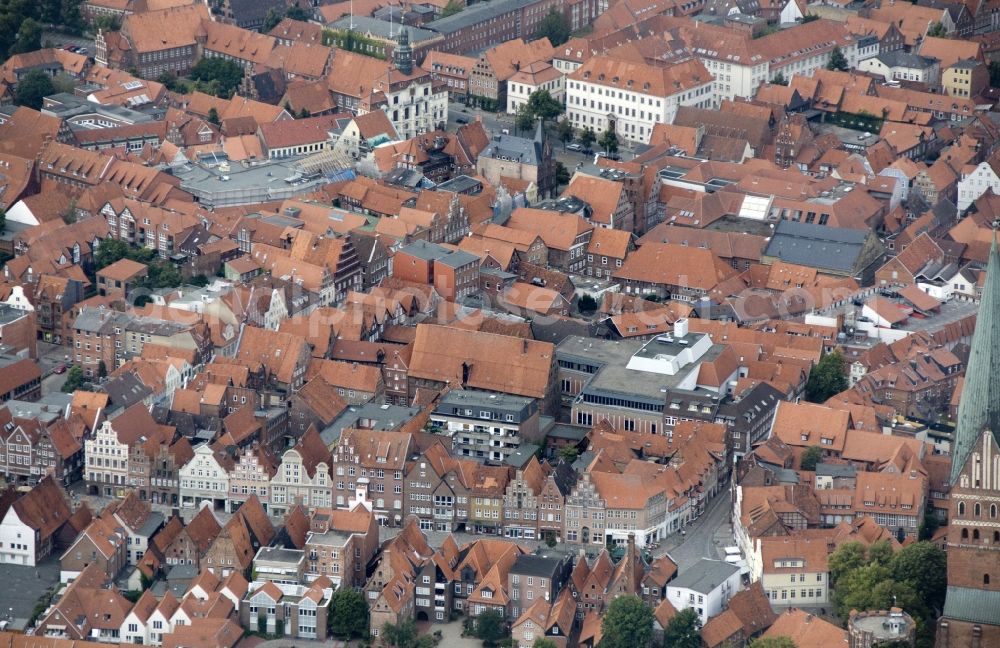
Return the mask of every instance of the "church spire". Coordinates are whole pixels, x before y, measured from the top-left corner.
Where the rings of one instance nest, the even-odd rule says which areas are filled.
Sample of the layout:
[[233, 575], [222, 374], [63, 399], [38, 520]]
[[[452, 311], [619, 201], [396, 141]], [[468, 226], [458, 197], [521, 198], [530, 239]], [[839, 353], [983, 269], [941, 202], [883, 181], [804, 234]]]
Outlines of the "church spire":
[[986, 271], [986, 277], [971, 346], [959, 407], [952, 458], [951, 483], [955, 484], [972, 449], [984, 430], [989, 429], [1000, 444], [1000, 311], [1000, 254], [997, 247], [995, 228]]

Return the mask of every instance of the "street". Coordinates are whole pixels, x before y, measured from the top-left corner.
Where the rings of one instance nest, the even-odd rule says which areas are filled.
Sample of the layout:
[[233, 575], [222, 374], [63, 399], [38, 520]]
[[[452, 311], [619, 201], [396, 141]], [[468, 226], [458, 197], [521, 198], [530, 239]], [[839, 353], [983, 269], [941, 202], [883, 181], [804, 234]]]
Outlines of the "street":
[[67, 377], [66, 373], [59, 374], [54, 371], [59, 365], [63, 365], [68, 369], [70, 365], [69, 348], [40, 341], [36, 343], [38, 365], [42, 373], [42, 380], [41, 391], [43, 396], [60, 391]]
[[668, 538], [653, 554], [660, 555], [667, 552], [677, 564], [679, 573], [689, 568], [702, 558], [719, 559], [723, 557], [723, 548], [734, 543], [730, 522], [731, 500], [729, 489], [723, 489], [708, 505], [704, 514], [685, 529], [685, 535], [676, 534]]

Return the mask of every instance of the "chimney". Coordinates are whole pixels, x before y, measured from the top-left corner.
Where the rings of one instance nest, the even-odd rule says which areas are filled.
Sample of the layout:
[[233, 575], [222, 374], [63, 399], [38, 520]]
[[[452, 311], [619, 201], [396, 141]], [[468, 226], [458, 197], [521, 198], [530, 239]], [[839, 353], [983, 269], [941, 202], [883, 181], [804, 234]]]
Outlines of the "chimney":
[[674, 324], [674, 337], [683, 337], [687, 335], [689, 331], [687, 318], [679, 318]]

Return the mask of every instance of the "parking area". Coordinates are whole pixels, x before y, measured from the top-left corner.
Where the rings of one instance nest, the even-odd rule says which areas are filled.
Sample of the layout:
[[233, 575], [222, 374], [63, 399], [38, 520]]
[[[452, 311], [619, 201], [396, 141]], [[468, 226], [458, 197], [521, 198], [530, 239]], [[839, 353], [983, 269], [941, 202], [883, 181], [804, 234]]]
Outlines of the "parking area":
[[94, 50], [94, 44], [93, 39], [81, 36], [70, 35], [47, 31], [43, 32], [42, 41], [43, 46], [59, 48], [64, 48], [70, 45], [85, 49], [84, 53], [93, 56]]
[[0, 589], [0, 620], [8, 621], [14, 630], [23, 630], [33, 613], [35, 606], [44, 595], [58, 587], [59, 581], [59, 569], [58, 556], [49, 556], [37, 567], [0, 564], [0, 581], [3, 585]]

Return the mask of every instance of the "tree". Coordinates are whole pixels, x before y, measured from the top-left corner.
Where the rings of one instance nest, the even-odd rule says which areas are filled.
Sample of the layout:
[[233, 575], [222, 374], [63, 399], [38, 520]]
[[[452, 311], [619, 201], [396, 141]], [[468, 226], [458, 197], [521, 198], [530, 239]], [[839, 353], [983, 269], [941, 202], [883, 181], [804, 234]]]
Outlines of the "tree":
[[515, 132], [530, 132], [534, 127], [536, 119], [534, 115], [527, 109], [526, 105], [522, 105], [517, 110], [514, 121]]
[[893, 558], [893, 551], [892, 546], [888, 540], [881, 540], [868, 547], [867, 554], [867, 559], [869, 563], [887, 566]]
[[853, 541], [842, 544], [828, 557], [828, 566], [830, 573], [830, 584], [836, 589], [841, 578], [848, 573], [864, 565], [867, 560], [867, 552], [865, 547], [861, 542]]
[[945, 553], [938, 545], [928, 542], [917, 542], [903, 548], [892, 557], [888, 564], [895, 581], [909, 583], [930, 608], [936, 610], [943, 609], [945, 592], [947, 585], [947, 559]]
[[806, 388], [806, 399], [811, 402], [820, 403], [841, 392], [845, 391], [848, 387], [845, 371], [845, 363], [843, 357], [838, 350], [824, 355], [810, 373]]
[[589, 149], [596, 140], [596, 135], [590, 127], [585, 126], [578, 134], [577, 139], [578, 143], [585, 149]]
[[819, 446], [810, 446], [803, 452], [801, 460], [801, 469], [808, 471], [815, 471], [817, 465], [822, 457], [823, 449]]
[[455, 0], [448, 0], [447, 4], [442, 11], [441, 18], [445, 18], [459, 13], [464, 10], [465, 6], [461, 4]]
[[298, 114], [298, 118], [302, 119], [311, 117], [311, 113], [310, 112], [307, 108], [303, 107], [302, 107], [299, 112]]
[[475, 617], [473, 633], [475, 637], [481, 640], [485, 646], [490, 647], [495, 646], [508, 634], [506, 626], [504, 614], [496, 609], [490, 608], [485, 610]]
[[945, 26], [939, 21], [938, 21], [931, 25], [926, 34], [929, 37], [934, 37], [943, 38], [947, 36], [947, 32]]
[[1000, 61], [994, 61], [989, 64], [989, 71], [990, 83], [991, 87], [1000, 87]]
[[363, 638], [368, 636], [369, 612], [368, 606], [363, 594], [352, 589], [340, 589], [335, 592], [330, 600], [328, 614], [328, 626], [330, 634], [341, 639], [348, 640], [356, 638]]
[[98, 377], [103, 378], [107, 377], [107, 367], [105, 361], [101, 360], [98, 366]]
[[412, 619], [406, 619], [397, 624], [388, 623], [384, 625], [381, 632], [381, 636], [383, 644], [391, 648], [415, 648], [417, 641], [417, 633], [415, 624]]
[[273, 7], [268, 10], [261, 28], [261, 33], [268, 33], [278, 25], [284, 17], [284, 13], [279, 9]]
[[[630, 595], [616, 597], [608, 608], [602, 623], [602, 631], [603, 637], [600, 643], [600, 648], [644, 648], [651, 644], [654, 618], [652, 611], [638, 596]], [[665, 641], [666, 645], [674, 645]], [[664, 637], [666, 641], [666, 631]]]
[[24, 19], [18, 30], [15, 42], [11, 48], [10, 53], [13, 54], [31, 52], [41, 48], [42, 26], [33, 19], [29, 17]]
[[117, 16], [100, 16], [93, 20], [92, 26], [95, 31], [102, 31], [106, 32], [119, 30], [121, 25], [120, 20]]
[[85, 380], [83, 370], [80, 366], [74, 364], [67, 372], [67, 377], [61, 389], [62, 393], [72, 393], [83, 387]]
[[19, 80], [16, 89], [16, 103], [38, 110], [42, 107], [44, 97], [54, 93], [54, 87], [51, 76], [40, 70], [32, 70]]
[[557, 160], [555, 163], [555, 179], [557, 185], [563, 185], [568, 184], [571, 178], [569, 171], [563, 163]]
[[576, 461], [579, 455], [579, 451], [575, 446], [567, 445], [560, 449], [558, 453], [559, 458], [571, 464]]
[[6, 223], [6, 214], [4, 209], [0, 209], [0, 235], [5, 231]]
[[668, 623], [663, 634], [663, 645], [672, 648], [700, 648], [701, 644], [700, 631], [701, 621], [694, 609], [688, 608], [677, 613]]
[[587, 313], [596, 311], [599, 305], [598, 301], [592, 296], [585, 294], [578, 299], [577, 306], [580, 311]]
[[829, 60], [826, 67], [829, 70], [833, 70], [844, 71], [848, 69], [848, 63], [846, 58], [838, 45], [831, 52]]
[[107, 238], [102, 241], [94, 256], [96, 267], [99, 270], [129, 255], [129, 247], [127, 243], [117, 239]]
[[208, 112], [207, 119], [209, 122], [215, 125], [219, 125], [220, 121], [218, 113], [216, 107], [211, 107]]
[[575, 137], [575, 130], [571, 121], [566, 117], [564, 117], [556, 123], [556, 133], [559, 140], [565, 145], [573, 141]]
[[553, 46], [559, 46], [569, 40], [571, 33], [570, 26], [563, 13], [553, 8], [539, 24], [536, 30], [535, 37], [539, 39], [547, 37]]
[[289, 19], [305, 22], [311, 20], [312, 16], [310, 12], [297, 5], [293, 5], [287, 9], [284, 16]]
[[614, 130], [609, 128], [603, 132], [598, 143], [604, 151], [610, 154], [618, 151], [619, 141], [617, 134]]
[[783, 73], [779, 71], [776, 75], [772, 78], [771, 83], [776, 85], [787, 86], [789, 83], [788, 79], [785, 77]]
[[563, 104], [552, 97], [548, 90], [543, 89], [535, 91], [529, 95], [527, 103], [527, 110], [534, 116], [540, 119], [544, 122], [553, 119], [560, 114], [564, 112], [564, 108]]
[[225, 59], [214, 57], [208, 57], [200, 59], [192, 69], [189, 76], [196, 81], [201, 89], [222, 98], [230, 98], [239, 86], [244, 76], [243, 68], [235, 62]]
[[750, 647], [753, 648], [797, 648], [797, 647], [793, 640], [786, 636], [776, 636], [774, 637], [761, 637], [751, 642]]
[[552, 639], [541, 637], [536, 639], [533, 645], [533, 648], [557, 648], [556, 644]]

